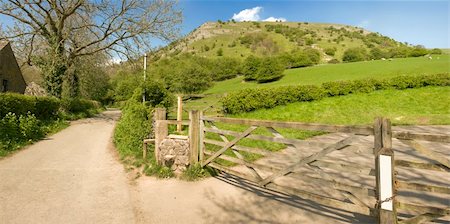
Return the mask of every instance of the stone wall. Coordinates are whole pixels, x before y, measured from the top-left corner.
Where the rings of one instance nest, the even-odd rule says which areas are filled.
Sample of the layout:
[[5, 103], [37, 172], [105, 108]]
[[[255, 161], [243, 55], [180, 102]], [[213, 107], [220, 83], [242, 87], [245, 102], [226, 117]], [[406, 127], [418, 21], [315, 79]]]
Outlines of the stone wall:
[[173, 170], [175, 174], [179, 174], [185, 170], [189, 164], [189, 141], [184, 139], [179, 139], [165, 138], [159, 146], [159, 156], [158, 160], [164, 165], [169, 167]]

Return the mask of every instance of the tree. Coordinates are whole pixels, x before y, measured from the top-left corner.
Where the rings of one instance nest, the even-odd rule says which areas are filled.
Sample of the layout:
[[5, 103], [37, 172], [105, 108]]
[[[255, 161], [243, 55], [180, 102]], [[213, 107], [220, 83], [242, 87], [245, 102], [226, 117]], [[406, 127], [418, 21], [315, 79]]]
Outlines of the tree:
[[256, 80], [257, 78], [257, 74], [259, 67], [262, 62], [262, 59], [259, 58], [252, 55], [248, 56], [242, 65], [242, 74], [243, 74], [246, 81]]
[[273, 57], [267, 57], [269, 58], [264, 58], [260, 64], [259, 69], [258, 67], [256, 79], [258, 83], [265, 83], [274, 81], [278, 80], [283, 77], [283, 73], [285, 69], [282, 63], [277, 58]]
[[341, 59], [345, 62], [353, 62], [362, 61], [366, 60], [368, 56], [367, 53], [366, 49], [359, 47], [353, 47], [355, 48], [350, 48], [345, 51], [343, 55], [343, 59]]
[[26, 57], [28, 64], [34, 63], [40, 67], [43, 72], [47, 90], [52, 95], [60, 97], [62, 90], [62, 83], [65, 76], [69, 75], [69, 70], [78, 58], [102, 52], [108, 53], [111, 57], [132, 58], [136, 55], [150, 50], [151, 37], [166, 40], [173, 40], [178, 34], [178, 25], [181, 21], [181, 13], [176, 7], [176, 2], [171, 0], [125, 0], [119, 1], [93, 0], [3, 0], [0, 3], [0, 14], [11, 17], [16, 23], [0, 33], [0, 39], [16, 40], [23, 47], [22, 52], [27, 52]]

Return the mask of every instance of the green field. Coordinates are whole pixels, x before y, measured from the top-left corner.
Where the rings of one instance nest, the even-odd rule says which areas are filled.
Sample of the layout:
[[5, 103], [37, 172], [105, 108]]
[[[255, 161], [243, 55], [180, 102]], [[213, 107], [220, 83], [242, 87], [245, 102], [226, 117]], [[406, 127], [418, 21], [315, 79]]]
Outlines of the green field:
[[283, 78], [275, 82], [264, 84], [258, 84], [255, 82], [244, 82], [242, 77], [215, 83], [213, 87], [205, 92], [207, 94], [221, 94], [241, 89], [248, 88], [270, 87], [288, 85], [296, 85], [319, 84], [331, 81], [370, 78], [386, 78], [403, 75], [436, 74], [450, 72], [450, 55], [434, 55], [432, 61], [424, 57], [410, 58], [401, 58], [390, 61], [386, 60], [379, 60], [363, 62], [336, 64], [326, 64], [310, 67], [286, 70]]
[[263, 109], [247, 113], [232, 116], [234, 117], [269, 120], [293, 121], [332, 124], [372, 124], [375, 117], [382, 116], [391, 119], [392, 123], [397, 125], [406, 124], [450, 124], [450, 87], [426, 87], [424, 88], [401, 90], [386, 90], [363, 94], [356, 94], [338, 97], [332, 97], [317, 101], [293, 103], [285, 106], [280, 106], [270, 109]]

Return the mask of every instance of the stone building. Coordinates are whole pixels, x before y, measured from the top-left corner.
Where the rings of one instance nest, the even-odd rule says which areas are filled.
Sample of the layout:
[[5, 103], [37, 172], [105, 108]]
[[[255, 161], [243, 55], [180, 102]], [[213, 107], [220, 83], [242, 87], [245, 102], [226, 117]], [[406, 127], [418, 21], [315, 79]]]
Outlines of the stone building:
[[0, 41], [0, 92], [14, 92], [23, 94], [26, 88], [26, 83], [25, 81], [9, 42], [4, 41]]

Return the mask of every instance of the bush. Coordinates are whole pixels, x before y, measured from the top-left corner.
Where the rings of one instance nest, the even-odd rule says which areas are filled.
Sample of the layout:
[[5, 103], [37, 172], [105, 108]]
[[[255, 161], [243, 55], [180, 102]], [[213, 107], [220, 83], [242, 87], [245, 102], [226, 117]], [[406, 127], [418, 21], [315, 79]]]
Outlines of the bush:
[[430, 50], [430, 54], [442, 54], [443, 53], [441, 49], [437, 48], [433, 48], [435, 49]]
[[336, 64], [340, 63], [340, 61], [334, 58], [329, 61], [327, 62], [330, 64]]
[[354, 62], [367, 60], [367, 53], [366, 49], [360, 47], [356, 47], [354, 48], [350, 48], [348, 49], [344, 52], [342, 61], [347, 62]]
[[325, 54], [329, 55], [330, 56], [334, 56], [337, 50], [337, 48], [335, 47], [331, 47], [329, 48], [325, 48], [324, 50]]
[[51, 97], [40, 97], [28, 96], [20, 94], [10, 93], [6, 93], [4, 94], [0, 94], [0, 118], [11, 112], [18, 116], [22, 115], [26, 115], [29, 113], [34, 114], [38, 118], [43, 120], [47, 120], [56, 118], [58, 111], [60, 107], [60, 102], [57, 98]]
[[259, 58], [251, 55], [252, 56], [247, 57], [243, 64], [242, 63], [242, 67], [241, 71], [246, 81], [256, 80], [257, 78], [257, 72], [261, 63], [262, 63], [262, 59]]
[[62, 99], [61, 108], [64, 112], [69, 113], [75, 114], [82, 113], [89, 115], [90, 114], [95, 110], [100, 108], [100, 104], [98, 102], [84, 99], [76, 98], [64, 98], [66, 99]]
[[258, 83], [265, 83], [274, 81], [278, 80], [283, 77], [284, 67], [282, 63], [276, 58], [265, 58], [262, 62], [258, 68], [256, 76], [256, 79]]
[[417, 88], [427, 86], [450, 86], [450, 73], [445, 74], [414, 76], [400, 76], [389, 79], [382, 80], [370, 79], [353, 80], [329, 82], [324, 83], [320, 86], [288, 86], [268, 88], [246, 89], [230, 93], [221, 100], [224, 112], [230, 114], [242, 113], [264, 108], [272, 108], [276, 106], [283, 105], [290, 103], [318, 100], [324, 97], [330, 97], [343, 95], [347, 95], [353, 93], [368, 93], [376, 90], [391, 89], [396, 89]]
[[45, 130], [41, 127], [40, 122], [34, 115], [29, 112], [25, 115], [17, 115], [10, 112], [3, 117], [0, 121], [0, 150], [13, 150], [14, 145], [16, 145], [20, 143], [24, 143], [42, 138], [45, 134]]

